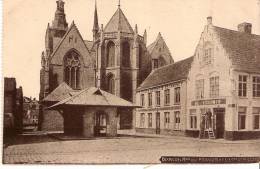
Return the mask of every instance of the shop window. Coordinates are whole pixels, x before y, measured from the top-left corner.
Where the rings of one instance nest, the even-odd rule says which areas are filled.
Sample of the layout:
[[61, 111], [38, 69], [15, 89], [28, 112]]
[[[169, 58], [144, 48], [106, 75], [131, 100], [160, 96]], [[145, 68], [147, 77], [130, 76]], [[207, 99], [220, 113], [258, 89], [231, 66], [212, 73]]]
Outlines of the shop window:
[[253, 97], [260, 97], [260, 77], [253, 77]]
[[196, 80], [195, 84], [196, 90], [195, 88], [196, 94], [196, 99], [203, 99], [204, 97], [204, 79], [200, 79], [202, 80]]
[[175, 121], [174, 128], [176, 130], [180, 130], [180, 113], [181, 112], [177, 111], [175, 113], [174, 111], [174, 116], [175, 120], [174, 123]]
[[238, 96], [242, 97], [246, 97], [247, 95], [247, 76], [245, 75], [239, 75], [239, 83], [238, 92]]
[[165, 102], [165, 105], [169, 105], [170, 103], [170, 89], [166, 89], [164, 92], [164, 94], [165, 100], [164, 98]]
[[245, 129], [246, 127], [246, 107], [239, 107], [238, 116], [238, 129], [241, 130]]
[[148, 93], [148, 106], [151, 107], [152, 105], [152, 93]]
[[260, 108], [253, 108], [253, 129], [260, 129]]
[[155, 98], [156, 102], [156, 106], [160, 106], [160, 91], [156, 91], [156, 100]]
[[190, 110], [190, 128], [193, 129], [197, 129], [197, 119], [196, 110]]
[[165, 124], [165, 128], [168, 129], [170, 124], [170, 112], [165, 112], [164, 115], [164, 119], [165, 123], [163, 124]]
[[152, 126], [152, 113], [148, 113], [148, 127], [151, 128]]
[[141, 104], [139, 105], [144, 106], [145, 105], [144, 96], [144, 94], [142, 94], [140, 95], [141, 99], [140, 97], [140, 102]]
[[143, 128], [145, 127], [145, 113], [141, 113], [140, 116], [140, 127]]
[[219, 97], [219, 77], [211, 77], [210, 80], [210, 98], [214, 98]]
[[178, 87], [174, 89], [174, 103], [176, 104], [180, 104], [180, 87]]

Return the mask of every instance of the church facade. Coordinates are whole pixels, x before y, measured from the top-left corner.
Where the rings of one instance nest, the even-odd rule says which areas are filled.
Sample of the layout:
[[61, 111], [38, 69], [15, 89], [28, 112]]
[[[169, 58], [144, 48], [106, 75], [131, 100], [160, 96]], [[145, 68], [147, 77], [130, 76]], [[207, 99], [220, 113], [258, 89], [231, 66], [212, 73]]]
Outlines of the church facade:
[[[96, 5], [94, 11], [93, 40], [84, 40], [74, 22], [69, 27], [66, 20], [66, 16], [64, 8], [65, 3], [61, 0], [58, 0], [54, 19], [52, 24], [48, 24], [45, 37], [45, 49], [42, 53], [41, 58], [41, 63], [42, 67], [40, 73], [40, 101], [44, 99], [49, 94], [62, 83], [65, 82], [74, 90], [81, 90], [88, 87], [97, 87], [131, 102], [135, 103], [135, 94], [137, 88], [150, 73], [154, 69], [174, 62], [170, 52], [165, 42], [160, 33], [155, 41], [151, 45], [147, 46], [147, 35], [146, 31], [140, 36], [137, 25], [133, 29], [119, 5], [117, 10], [109, 21], [105, 26], [98, 24], [98, 14]], [[63, 116], [54, 110], [46, 110], [44, 108], [56, 102], [50, 102], [42, 104], [39, 121], [41, 130], [54, 131], [63, 131]], [[125, 108], [118, 109], [118, 114], [120, 121], [120, 128], [132, 128], [134, 123], [134, 114], [133, 110]]]

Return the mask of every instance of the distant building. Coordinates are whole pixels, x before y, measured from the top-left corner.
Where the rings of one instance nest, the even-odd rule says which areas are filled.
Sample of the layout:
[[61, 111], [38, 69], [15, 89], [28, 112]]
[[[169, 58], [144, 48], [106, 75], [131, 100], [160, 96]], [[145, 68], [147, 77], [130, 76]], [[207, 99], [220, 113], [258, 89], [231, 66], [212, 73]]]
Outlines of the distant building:
[[187, 87], [187, 79], [193, 59], [191, 56], [190, 58], [159, 68], [151, 72], [151, 73], [145, 80], [137, 90], [136, 98], [137, 102], [142, 108], [136, 109], [136, 131], [139, 132], [154, 134], [184, 135], [186, 128]]
[[39, 103], [35, 98], [33, 99], [26, 97], [24, 97], [23, 106], [23, 129], [26, 130], [37, 130], [38, 128], [39, 109]]
[[212, 18], [208, 16], [208, 22], [203, 31], [199, 42], [196, 49], [194, 58], [188, 78], [187, 89], [188, 96], [187, 99], [187, 135], [204, 137], [208, 134], [217, 138], [222, 138], [234, 140], [238, 139], [259, 138], [260, 136], [260, 48], [260, 36], [251, 33], [252, 25], [249, 23], [243, 23], [238, 25], [238, 31], [230, 30], [212, 25]]
[[4, 135], [12, 135], [23, 132], [22, 131], [22, 119], [23, 113], [22, 115], [23, 109], [23, 94], [22, 87], [16, 88], [16, 79], [14, 78], [6, 78], [5, 76], [4, 81]]
[[[69, 27], [66, 19], [64, 5], [65, 4], [62, 0], [58, 0], [54, 19], [52, 24], [48, 24], [45, 37], [45, 50], [42, 52], [41, 61], [42, 68], [40, 72], [40, 102], [61, 84], [65, 82], [74, 90], [81, 90], [90, 87], [98, 87], [128, 101], [135, 103], [135, 94], [137, 88], [149, 74], [153, 68], [155, 68], [172, 63], [174, 63], [169, 50], [160, 33], [156, 41], [147, 47], [147, 34], [145, 30], [142, 36], [139, 34], [137, 25], [133, 28], [128, 21], [119, 4], [114, 14], [105, 26], [99, 25], [97, 8], [95, 5], [94, 16], [94, 20], [92, 32], [93, 36], [93, 40], [84, 40], [74, 21]], [[51, 110], [44, 110], [47, 105], [42, 105], [40, 112], [40, 126], [41, 130], [52, 131], [59, 131], [63, 130], [63, 122], [64, 118], [57, 111]], [[120, 128], [125, 129], [133, 128], [134, 120], [134, 112], [124, 108], [119, 110]]]

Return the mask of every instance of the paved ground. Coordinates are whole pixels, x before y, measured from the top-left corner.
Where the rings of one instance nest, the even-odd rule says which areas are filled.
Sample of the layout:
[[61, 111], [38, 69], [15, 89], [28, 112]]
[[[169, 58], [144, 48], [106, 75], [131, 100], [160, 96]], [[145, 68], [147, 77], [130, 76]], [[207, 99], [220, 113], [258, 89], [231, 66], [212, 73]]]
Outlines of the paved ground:
[[4, 163], [86, 163], [90, 164], [103, 163], [160, 163], [159, 159], [162, 156], [200, 156], [209, 157], [218, 156], [216, 157], [227, 156], [233, 157], [235, 156], [242, 157], [255, 156], [260, 157], [260, 140], [240, 141], [230, 141], [220, 140], [210, 141], [184, 137], [126, 137], [110, 139], [83, 140], [65, 141], [60, 141], [46, 135], [42, 136], [24, 136], [20, 137], [4, 148]]

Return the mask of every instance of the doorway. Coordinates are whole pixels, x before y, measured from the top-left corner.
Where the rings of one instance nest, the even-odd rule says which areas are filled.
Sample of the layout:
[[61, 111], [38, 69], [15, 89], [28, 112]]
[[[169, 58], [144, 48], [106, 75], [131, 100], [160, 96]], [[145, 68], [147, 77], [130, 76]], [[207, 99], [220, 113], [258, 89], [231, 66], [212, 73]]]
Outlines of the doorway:
[[107, 132], [107, 126], [108, 118], [106, 113], [104, 112], [97, 112], [95, 116], [95, 136], [106, 136]]
[[215, 130], [216, 135], [215, 133], [216, 138], [224, 138], [225, 124], [225, 109], [223, 108], [217, 108], [219, 109], [214, 109], [214, 111], [216, 122], [216, 132]]
[[156, 134], [160, 134], [160, 114], [158, 111], [156, 114]]

